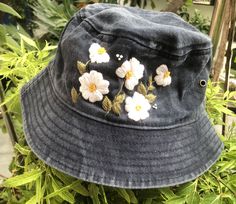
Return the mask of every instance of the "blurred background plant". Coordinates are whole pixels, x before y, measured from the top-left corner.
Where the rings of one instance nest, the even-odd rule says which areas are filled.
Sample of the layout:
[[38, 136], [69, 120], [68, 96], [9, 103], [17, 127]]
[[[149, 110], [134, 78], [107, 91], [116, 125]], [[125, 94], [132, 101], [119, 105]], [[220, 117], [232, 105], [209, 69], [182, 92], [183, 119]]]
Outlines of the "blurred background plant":
[[[0, 74], [4, 87], [4, 95], [5, 99], [2, 105], [6, 105], [13, 122], [16, 132], [18, 141], [15, 145], [15, 155], [11, 164], [10, 169], [13, 175], [11, 178], [6, 179], [0, 187], [0, 203], [19, 204], [45, 203], [50, 204], [64, 203], [97, 204], [125, 204], [129, 203], [152, 204], [158, 204], [162, 203], [173, 204], [211, 204], [236, 204], [236, 128], [234, 123], [228, 128], [227, 135], [221, 137], [225, 145], [225, 149], [217, 163], [207, 172], [195, 180], [182, 185], [168, 188], [141, 190], [133, 190], [117, 188], [113, 188], [81, 181], [71, 177], [48, 166], [38, 159], [26, 144], [22, 127], [21, 109], [19, 99], [19, 92], [22, 86], [26, 83], [46, 66], [54, 56], [57, 41], [62, 30], [66, 23], [76, 10], [91, 2], [90, 1], [54, 0], [45, 0], [29, 1], [25, 4], [21, 1], [23, 9], [27, 5], [31, 10], [32, 19], [30, 26], [22, 28], [21, 23], [25, 21], [24, 13], [21, 9], [17, 7], [18, 13], [5, 5], [0, 4], [0, 10], [4, 11], [15, 17], [13, 25], [0, 25]], [[206, 109], [214, 125], [223, 124], [222, 119], [222, 113], [229, 115], [236, 116], [226, 105], [236, 106], [235, 100], [236, 92], [224, 92], [221, 84], [209, 81], [206, 94]], [[207, 33], [209, 29], [209, 22], [198, 11], [191, 17], [186, 7], [181, 7], [178, 14], [198, 28], [203, 32]], [[131, 1], [132, 6], [145, 7], [148, 1], [137, 1]], [[120, 3], [114, 0], [109, 3]], [[15, 5], [17, 1], [12, 1], [12, 5]], [[152, 7], [156, 6], [153, 0]]]

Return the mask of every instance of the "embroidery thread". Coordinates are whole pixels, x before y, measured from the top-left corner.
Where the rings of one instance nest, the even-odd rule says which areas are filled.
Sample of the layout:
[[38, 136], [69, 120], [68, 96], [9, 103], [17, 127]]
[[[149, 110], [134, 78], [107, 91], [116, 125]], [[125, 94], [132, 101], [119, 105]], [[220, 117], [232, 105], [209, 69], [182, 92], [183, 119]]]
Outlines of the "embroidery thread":
[[92, 63], [105, 63], [109, 62], [110, 58], [110, 57], [107, 52], [105, 48], [101, 46], [97, 43], [94, 43], [90, 46], [89, 51], [89, 56]]
[[80, 77], [79, 76], [79, 81], [81, 85], [80, 88], [80, 92], [81, 92], [84, 99], [87, 100], [88, 100], [92, 103], [93, 103], [97, 101], [101, 101], [103, 99], [103, 95], [110, 93], [108, 88], [110, 83], [109, 82], [109, 81], [103, 79], [103, 75], [101, 73], [94, 70], [93, 70], [88, 73], [87, 72], [85, 73]]
[[151, 108], [151, 106], [146, 98], [141, 94], [137, 92], [134, 92], [134, 95], [131, 97], [127, 97], [125, 101], [125, 109], [128, 113], [128, 117], [133, 120], [136, 121], [143, 120], [149, 117], [149, 112], [148, 112]]
[[162, 86], [166, 86], [171, 84], [171, 78], [170, 73], [167, 66], [164, 64], [160, 65], [156, 70], [156, 74], [157, 74], [154, 79], [155, 79], [157, 85]]
[[141, 79], [143, 77], [144, 67], [144, 65], [140, 64], [140, 63], [137, 59], [133, 57], [128, 61], [126, 60], [120, 67], [116, 69], [116, 75], [121, 78], [124, 78], [125, 80], [125, 87], [129, 90], [133, 90], [136, 85], [138, 84], [140, 78]]

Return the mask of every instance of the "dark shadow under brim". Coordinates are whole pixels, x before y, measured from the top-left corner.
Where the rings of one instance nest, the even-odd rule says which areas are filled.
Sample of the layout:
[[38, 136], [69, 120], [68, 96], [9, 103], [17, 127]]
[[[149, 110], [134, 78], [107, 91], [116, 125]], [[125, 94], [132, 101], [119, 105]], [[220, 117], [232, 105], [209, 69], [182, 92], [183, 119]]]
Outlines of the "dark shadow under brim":
[[110, 125], [87, 118], [79, 114], [61, 102], [53, 90], [49, 77], [48, 70], [46, 69], [22, 89], [21, 99], [23, 112], [24, 124], [24, 129], [27, 141], [29, 145], [37, 156], [47, 164], [59, 170], [82, 180], [115, 187], [132, 188], [149, 188], [170, 186], [186, 182], [196, 178], [207, 170], [215, 163], [223, 148], [223, 144], [218, 137], [208, 118], [204, 112], [198, 120], [193, 123], [176, 128], [159, 130], [147, 130], [124, 128]]

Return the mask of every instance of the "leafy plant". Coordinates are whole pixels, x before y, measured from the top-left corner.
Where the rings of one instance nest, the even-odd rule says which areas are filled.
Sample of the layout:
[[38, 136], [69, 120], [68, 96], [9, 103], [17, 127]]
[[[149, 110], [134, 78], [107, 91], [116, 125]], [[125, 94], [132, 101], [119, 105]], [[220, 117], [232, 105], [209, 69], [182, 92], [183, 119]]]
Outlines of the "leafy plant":
[[59, 37], [61, 32], [65, 25], [76, 11], [76, 7], [72, 4], [70, 0], [63, 0], [63, 3], [58, 3], [57, 1], [53, 0], [37, 0], [32, 6], [33, 12], [36, 18], [37, 19], [33, 21], [38, 25], [38, 29], [34, 32], [37, 37], [39, 38], [49, 33], [51, 35], [46, 37], [49, 39], [51, 38], [58, 39]]
[[21, 18], [21, 16], [12, 8], [6, 4], [0, 2], [0, 11], [7, 13], [8, 13], [19, 18]]
[[189, 13], [188, 8], [185, 4], [183, 7], [182, 6], [178, 12], [178, 16], [179, 15], [189, 23], [194, 26], [202, 32], [206, 34], [208, 34], [210, 29], [210, 19], [207, 18], [202, 15], [199, 10], [195, 9], [194, 12], [195, 13], [191, 16]]
[[223, 114], [224, 113], [231, 116], [236, 116], [236, 114], [228, 108], [226, 107], [229, 106], [234, 107], [236, 106], [236, 102], [234, 98], [236, 95], [236, 91], [228, 92], [230, 91], [228, 91], [224, 93], [222, 86], [222, 84], [214, 82], [211, 82], [211, 80], [209, 80], [208, 85], [208, 87], [206, 91], [206, 109], [210, 118], [212, 119], [213, 124], [224, 125], [223, 122], [222, 118]]

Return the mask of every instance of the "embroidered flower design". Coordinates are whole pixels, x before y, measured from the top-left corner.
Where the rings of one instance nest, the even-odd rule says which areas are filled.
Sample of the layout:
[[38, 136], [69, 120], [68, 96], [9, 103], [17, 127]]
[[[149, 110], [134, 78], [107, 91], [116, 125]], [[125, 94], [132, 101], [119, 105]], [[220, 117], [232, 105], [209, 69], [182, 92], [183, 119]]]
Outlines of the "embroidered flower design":
[[148, 111], [150, 110], [151, 106], [146, 98], [141, 94], [135, 91], [133, 97], [127, 97], [125, 101], [125, 109], [128, 113], [128, 117], [133, 120], [136, 121], [143, 120], [149, 117], [149, 113]]
[[125, 87], [129, 90], [133, 90], [134, 88], [138, 83], [139, 79], [141, 79], [143, 76], [144, 69], [144, 65], [140, 64], [140, 63], [137, 59], [133, 57], [128, 62], [127, 60], [120, 66], [122, 67], [117, 68], [116, 72], [117, 76], [121, 78], [125, 78]]
[[168, 67], [165, 65], [163, 64], [159, 66], [156, 70], [157, 75], [154, 77], [156, 78], [154, 78], [157, 84], [158, 85], [162, 86], [166, 86], [171, 84], [171, 78], [169, 70], [168, 72]]
[[109, 62], [110, 58], [110, 57], [107, 52], [105, 48], [100, 46], [98, 43], [94, 43], [90, 46], [89, 51], [90, 56], [89, 54], [89, 56], [92, 63], [96, 62], [97, 63], [101, 63], [105, 62], [103, 63]]
[[80, 92], [81, 92], [84, 99], [87, 100], [88, 100], [93, 103], [97, 101], [101, 101], [103, 99], [103, 95], [106, 94], [110, 93], [109, 92], [108, 85], [109, 87], [109, 81], [103, 79], [103, 75], [101, 73], [94, 70], [93, 70], [89, 72], [91, 73], [84, 73], [80, 78], [79, 76], [79, 81], [81, 85], [80, 88]]

